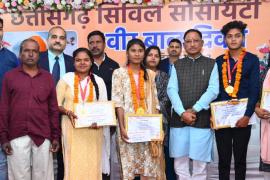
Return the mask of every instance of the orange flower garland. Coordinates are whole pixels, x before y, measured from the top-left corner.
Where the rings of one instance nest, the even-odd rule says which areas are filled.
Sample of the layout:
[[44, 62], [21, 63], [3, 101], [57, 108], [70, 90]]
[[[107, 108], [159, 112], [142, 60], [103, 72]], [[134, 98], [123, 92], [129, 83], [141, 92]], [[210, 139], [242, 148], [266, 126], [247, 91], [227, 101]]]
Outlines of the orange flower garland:
[[[246, 53], [246, 51], [243, 47], [242, 50], [239, 56], [236, 72], [235, 81], [232, 93], [228, 93], [230, 97], [237, 98], [237, 94], [239, 90], [240, 82], [242, 74], [242, 65], [244, 57]], [[224, 57], [223, 56], [224, 61], [222, 65], [222, 77], [224, 89], [228, 88], [229, 84], [228, 79], [227, 69], [229, 58], [229, 50], [226, 50]]]
[[133, 106], [136, 113], [139, 108], [143, 108], [145, 111], [145, 101], [144, 84], [144, 71], [142, 70], [139, 71], [139, 100], [139, 104], [137, 100], [136, 85], [133, 74], [132, 70], [129, 67], [128, 69], [128, 73], [130, 80], [131, 86], [131, 90], [133, 105]]
[[[74, 80], [74, 97], [73, 102], [75, 103], [79, 103], [79, 96], [78, 98], [79, 90], [79, 85], [80, 77], [76, 74], [75, 73]], [[86, 102], [93, 102], [94, 97], [92, 96], [94, 96], [93, 93], [93, 89], [94, 89], [92, 81], [90, 81], [89, 85], [89, 89], [90, 89], [88, 97]]]

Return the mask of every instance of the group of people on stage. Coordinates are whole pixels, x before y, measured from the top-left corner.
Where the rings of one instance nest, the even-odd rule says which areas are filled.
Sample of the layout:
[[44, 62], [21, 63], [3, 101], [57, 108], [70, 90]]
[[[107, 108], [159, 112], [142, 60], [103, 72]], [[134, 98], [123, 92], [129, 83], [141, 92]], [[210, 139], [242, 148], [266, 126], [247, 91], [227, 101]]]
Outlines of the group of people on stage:
[[[141, 39], [133, 39], [128, 42], [126, 50], [126, 65], [122, 67], [105, 53], [106, 41], [104, 34], [99, 31], [92, 31], [87, 36], [88, 48], [82, 47], [75, 50], [72, 57], [63, 53], [67, 42], [66, 31], [60, 26], [52, 27], [49, 31], [47, 40], [48, 50], [44, 52], [40, 52], [39, 44], [33, 39], [25, 39], [21, 44], [18, 58], [9, 50], [1, 45], [0, 54], [0, 86], [1, 90], [0, 109], [0, 140], [2, 149], [0, 153], [0, 180], [50, 180], [54, 179], [53, 159], [57, 158], [57, 180], [99, 180], [113, 179], [170, 180], [178, 179], [183, 180], [200, 180], [207, 179], [207, 164], [213, 160], [213, 144], [215, 135], [219, 160], [218, 167], [220, 180], [230, 180], [230, 175], [232, 152], [234, 156], [235, 179], [244, 180], [246, 175], [246, 162], [247, 150], [251, 132], [250, 118], [255, 112], [261, 120], [261, 147], [260, 170], [265, 171], [265, 179], [270, 178], [270, 112], [260, 107], [260, 98], [262, 90], [270, 90], [270, 56], [261, 61], [253, 54], [247, 51], [243, 46], [245, 39], [244, 32], [247, 25], [240, 21], [232, 21], [223, 26], [221, 30], [228, 48], [225, 53], [214, 60], [203, 55], [202, 50], [204, 42], [201, 31], [191, 28], [184, 33], [183, 44], [177, 39], [172, 39], [167, 47], [169, 58], [161, 60], [161, 52], [159, 46], [151, 46], [147, 48]], [[126, 127], [125, 114], [137, 112], [142, 109], [145, 114], [154, 114], [161, 113], [163, 117], [164, 140], [135, 143], [130, 143]], [[118, 122], [116, 127], [101, 127], [94, 123], [88, 128], [73, 128], [77, 118], [74, 108], [75, 103], [88, 103], [97, 101], [113, 101]], [[211, 114], [208, 106], [214, 101], [224, 101], [244, 98], [249, 98], [244, 116], [237, 121], [235, 128], [227, 128], [215, 130], [211, 129]], [[4, 22], [0, 17], [0, 44], [2, 44]], [[185, 52], [185, 57], [180, 59], [183, 45]]]

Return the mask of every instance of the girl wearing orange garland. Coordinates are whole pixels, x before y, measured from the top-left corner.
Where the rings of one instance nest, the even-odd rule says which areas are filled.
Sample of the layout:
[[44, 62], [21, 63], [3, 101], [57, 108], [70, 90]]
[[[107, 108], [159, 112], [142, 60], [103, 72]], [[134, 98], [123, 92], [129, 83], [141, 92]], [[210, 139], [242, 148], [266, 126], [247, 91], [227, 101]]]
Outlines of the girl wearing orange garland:
[[112, 99], [116, 105], [117, 116], [119, 124], [117, 129], [118, 135], [118, 141], [122, 174], [123, 180], [129, 180], [133, 179], [137, 176], [141, 176], [141, 180], [153, 179], [164, 180], [164, 166], [162, 145], [154, 142], [128, 143], [128, 137], [125, 128], [125, 122], [124, 117], [125, 113], [135, 113], [139, 108], [144, 110], [145, 113], [157, 113], [158, 103], [155, 82], [155, 73], [150, 70], [146, 70], [142, 64], [145, 51], [145, 44], [139, 39], [131, 39], [127, 45], [127, 66], [118, 69], [114, 71], [112, 79]]
[[[62, 126], [62, 139], [64, 162], [64, 169], [65, 171], [64, 180], [102, 180], [102, 166], [105, 164], [101, 164], [103, 158], [109, 164], [109, 154], [104, 153], [102, 147], [107, 138], [103, 138], [104, 134], [109, 137], [109, 131], [97, 126], [94, 124], [88, 128], [75, 129], [73, 126], [77, 117], [73, 111], [74, 104], [87, 102], [100, 101], [107, 101], [107, 94], [104, 81], [99, 77], [91, 73], [90, 70], [93, 60], [89, 50], [85, 48], [79, 48], [73, 52], [75, 72], [71, 72], [64, 75], [57, 85], [57, 97], [60, 111], [62, 115], [61, 128]], [[105, 149], [109, 152], [109, 147]]]

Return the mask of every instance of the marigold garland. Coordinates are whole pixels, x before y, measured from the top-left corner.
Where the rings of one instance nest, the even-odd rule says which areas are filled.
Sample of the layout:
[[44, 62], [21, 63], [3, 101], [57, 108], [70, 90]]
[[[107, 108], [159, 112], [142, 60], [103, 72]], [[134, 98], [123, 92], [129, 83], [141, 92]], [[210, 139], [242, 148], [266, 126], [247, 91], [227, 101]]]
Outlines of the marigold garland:
[[145, 111], [145, 101], [144, 84], [144, 71], [142, 70], [139, 71], [139, 103], [138, 102], [136, 90], [137, 89], [132, 70], [129, 67], [128, 69], [128, 73], [131, 85], [131, 90], [133, 106], [136, 113], [139, 108], [143, 108]]
[[[80, 77], [76, 74], [75, 73], [74, 80], [74, 97], [73, 102], [75, 103], [79, 103], [79, 96], [78, 98], [79, 91], [79, 87]], [[89, 86], [89, 94], [87, 99], [86, 102], [93, 102], [94, 97], [93, 90], [94, 89], [92, 81], [90, 81]]]
[[[233, 88], [233, 92], [232, 93], [228, 93], [228, 95], [234, 98], [237, 98], [237, 94], [239, 90], [240, 82], [242, 74], [242, 65], [245, 54], [246, 56], [246, 52], [245, 48], [242, 48], [242, 50], [239, 56], [236, 72], [235, 81]], [[222, 65], [222, 77], [224, 89], [225, 89], [229, 86], [228, 77], [227, 69], [229, 58], [229, 50], [226, 50], [224, 57], [223, 56], [224, 61]]]
[[[116, 5], [121, 3], [122, 4], [133, 4], [147, 6], [160, 6], [168, 4], [176, 0], [0, 0], [0, 14], [5, 13], [12, 13], [16, 12], [20, 13], [25, 11], [32, 12], [38, 11], [42, 9], [46, 10], [55, 11], [66, 11], [71, 12], [74, 10], [90, 10], [98, 7], [104, 3], [105, 4], [111, 4]], [[228, 0], [196, 0], [197, 3], [203, 4], [206, 3], [213, 3], [220, 4], [227, 3]], [[192, 2], [189, 0], [180, 0], [187, 3], [189, 4]], [[246, 2], [249, 0], [241, 0], [241, 3], [242, 2]], [[268, 0], [264, 0], [265, 2], [270, 1]], [[238, 0], [235, 2], [240, 1], [240, 0]]]

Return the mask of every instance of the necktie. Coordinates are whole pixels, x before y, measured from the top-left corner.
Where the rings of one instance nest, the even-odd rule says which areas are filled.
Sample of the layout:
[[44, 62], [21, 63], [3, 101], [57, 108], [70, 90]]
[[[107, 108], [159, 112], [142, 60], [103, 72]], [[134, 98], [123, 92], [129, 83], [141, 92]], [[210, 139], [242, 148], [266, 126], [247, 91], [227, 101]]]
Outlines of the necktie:
[[60, 78], [60, 71], [59, 58], [57, 55], [55, 58], [55, 62], [53, 67], [52, 74], [55, 84], [56, 85]]

